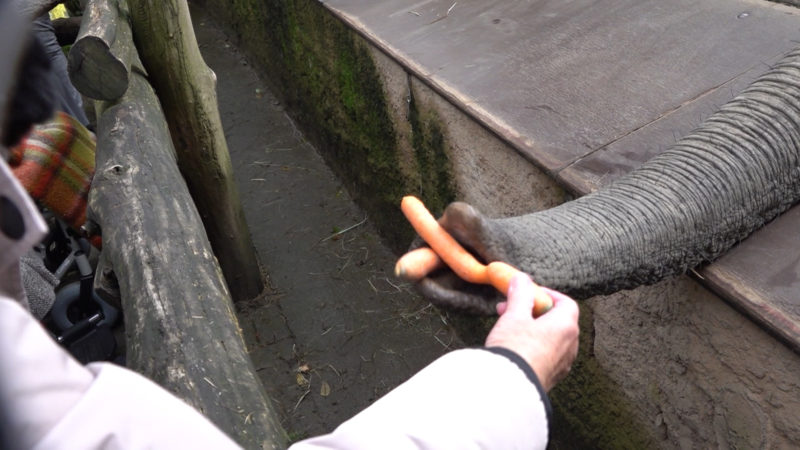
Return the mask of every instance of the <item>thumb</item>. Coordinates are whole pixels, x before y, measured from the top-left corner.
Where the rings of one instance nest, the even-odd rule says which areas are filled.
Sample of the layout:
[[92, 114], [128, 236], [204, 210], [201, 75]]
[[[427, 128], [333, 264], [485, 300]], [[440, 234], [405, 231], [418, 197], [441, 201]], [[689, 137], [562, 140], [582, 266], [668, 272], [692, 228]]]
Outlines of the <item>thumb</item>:
[[533, 282], [527, 274], [520, 272], [513, 277], [510, 283], [506, 310], [504, 314], [511, 314], [512, 316], [531, 317], [534, 304], [534, 294], [535, 294]]

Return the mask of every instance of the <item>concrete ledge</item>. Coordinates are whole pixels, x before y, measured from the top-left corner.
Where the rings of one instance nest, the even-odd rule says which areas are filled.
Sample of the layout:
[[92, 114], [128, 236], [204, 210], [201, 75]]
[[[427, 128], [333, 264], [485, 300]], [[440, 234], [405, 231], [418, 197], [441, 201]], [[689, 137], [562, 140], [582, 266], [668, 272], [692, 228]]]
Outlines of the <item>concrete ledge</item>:
[[[591, 7], [580, 2], [529, 5], [504, 2], [401, 2], [379, 3], [360, 0], [328, 0], [326, 7], [419, 79], [560, 182], [567, 189], [579, 195], [591, 192], [633, 169], [665, 149], [738, 93], [797, 43], [800, 10], [767, 2], [717, 0], [703, 3], [679, 1], [661, 2], [610, 1]], [[800, 293], [800, 241], [772, 224], [722, 260], [700, 270], [699, 279], [800, 352], [800, 308], [785, 293]], [[781, 218], [781, 229], [800, 228], [800, 212]], [[763, 256], [746, 249], [774, 248], [766, 268]]]

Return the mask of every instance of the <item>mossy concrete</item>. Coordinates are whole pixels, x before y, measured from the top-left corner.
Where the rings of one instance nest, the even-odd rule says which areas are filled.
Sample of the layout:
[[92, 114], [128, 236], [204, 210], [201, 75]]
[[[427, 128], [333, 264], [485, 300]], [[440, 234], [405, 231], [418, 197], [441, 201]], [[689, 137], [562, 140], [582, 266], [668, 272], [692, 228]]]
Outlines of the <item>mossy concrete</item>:
[[656, 440], [646, 432], [647, 428], [642, 424], [620, 388], [608, 375], [594, 356], [594, 319], [592, 309], [581, 303], [579, 355], [572, 367], [569, 375], [556, 386], [550, 396], [554, 411], [554, 422], [551, 429], [555, 437], [554, 449], [580, 448], [635, 449], [655, 448]]
[[418, 108], [412, 101], [408, 119], [413, 130], [411, 136], [415, 159], [413, 164], [401, 164], [398, 156], [401, 139], [390, 116], [389, 100], [372, 56], [372, 47], [333, 16], [318, 2], [303, 0], [258, 2], [241, 0], [226, 2], [207, 0], [206, 4], [215, 9], [239, 36], [241, 45], [255, 63], [268, 73], [275, 92], [279, 93], [293, 117], [313, 140], [329, 164], [345, 183], [356, 200], [370, 215], [389, 245], [398, 252], [406, 248], [414, 234], [400, 213], [398, 206], [403, 195], [414, 192], [436, 212], [455, 198], [449, 167], [444, 129], [436, 120], [435, 114]]
[[493, 217], [508, 217], [551, 208], [571, 198], [550, 176], [539, 169], [502, 139], [466, 114], [417, 77], [409, 76], [411, 89], [416, 102], [435, 112], [447, 136], [447, 150], [450, 157], [457, 198], [472, 205], [484, 214]]
[[[309, 0], [267, 1], [243, 0], [204, 0], [210, 9], [238, 34], [240, 44], [254, 64], [265, 73], [290, 112], [371, 218], [391, 247], [400, 252], [409, 245], [414, 234], [398, 211], [400, 197], [410, 193], [419, 196], [437, 216], [448, 203], [456, 199], [471, 203], [489, 216], [508, 216], [551, 207], [568, 199], [568, 195], [546, 174], [539, 170], [512, 148], [432, 90], [425, 82], [415, 77], [327, 12], [322, 4]], [[557, 426], [575, 439], [564, 443], [605, 443], [607, 448], [632, 448], [649, 441], [628, 410], [626, 402], [589, 351], [583, 350], [571, 375], [552, 396], [558, 412]], [[494, 320], [446, 315], [466, 344], [480, 344]], [[593, 335], [591, 314], [585, 312], [582, 326], [584, 339]], [[592, 348], [585, 341], [582, 348]]]
[[[649, 427], [642, 423], [639, 415], [621, 388], [608, 374], [594, 355], [594, 319], [593, 309], [582, 302], [581, 307], [579, 353], [568, 376], [558, 384], [550, 394], [554, 415], [551, 427], [552, 436], [549, 448], [553, 450], [594, 448], [613, 449], [634, 449], [657, 448], [661, 435], [650, 433]], [[449, 315], [448, 319], [468, 346], [481, 346], [484, 338], [495, 323], [496, 318], [478, 318], [459, 315]]]
[[426, 199], [428, 207], [435, 211], [441, 211], [456, 198], [450, 159], [445, 150], [445, 131], [436, 111], [429, 107], [424, 107], [411, 90], [409, 100], [409, 120], [412, 130], [412, 145], [417, 165], [416, 175], [419, 180], [419, 193], [422, 198]]

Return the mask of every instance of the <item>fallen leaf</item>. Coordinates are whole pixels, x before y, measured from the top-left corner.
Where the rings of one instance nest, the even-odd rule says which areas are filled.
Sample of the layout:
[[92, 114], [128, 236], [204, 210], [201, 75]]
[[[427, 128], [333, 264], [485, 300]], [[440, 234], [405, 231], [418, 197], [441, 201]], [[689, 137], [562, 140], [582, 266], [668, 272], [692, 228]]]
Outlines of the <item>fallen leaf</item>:
[[307, 378], [301, 373], [297, 373], [296, 378], [296, 382], [298, 386], [304, 387], [308, 386], [309, 382]]
[[327, 397], [331, 392], [331, 388], [327, 381], [323, 380], [321, 386], [320, 391], [320, 395], [324, 397]]

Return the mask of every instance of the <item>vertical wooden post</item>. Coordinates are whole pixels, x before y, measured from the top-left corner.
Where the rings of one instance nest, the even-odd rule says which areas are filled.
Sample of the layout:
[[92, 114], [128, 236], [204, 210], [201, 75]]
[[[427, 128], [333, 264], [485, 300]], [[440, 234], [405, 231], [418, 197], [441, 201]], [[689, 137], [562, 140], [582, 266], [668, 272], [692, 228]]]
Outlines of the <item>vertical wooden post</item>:
[[196, 204], [234, 300], [249, 299], [259, 294], [264, 286], [259, 265], [234, 180], [230, 158], [220, 119], [216, 96], [216, 76], [202, 59], [194, 33], [186, 0], [131, 0], [131, 15], [135, 41], [145, 68], [163, 106], [178, 158], [178, 164]]

